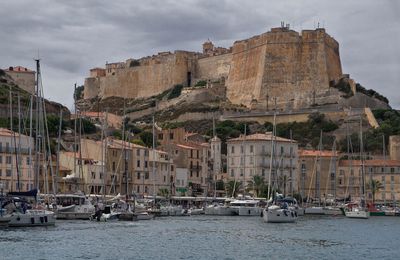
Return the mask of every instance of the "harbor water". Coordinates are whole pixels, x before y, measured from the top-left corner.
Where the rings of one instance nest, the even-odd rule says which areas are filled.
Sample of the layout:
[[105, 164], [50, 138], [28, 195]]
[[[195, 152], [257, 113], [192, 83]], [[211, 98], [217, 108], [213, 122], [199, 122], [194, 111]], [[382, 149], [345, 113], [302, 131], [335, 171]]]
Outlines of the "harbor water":
[[327, 216], [315, 217], [307, 216], [299, 218], [298, 223], [288, 224], [279, 224], [263, 223], [261, 217], [202, 216], [157, 218], [149, 221], [125, 222], [58, 221], [54, 227], [16, 228], [0, 229], [0, 259], [148, 259], [379, 259], [398, 259], [400, 250], [399, 236], [400, 232], [400, 217], [372, 217], [366, 220]]

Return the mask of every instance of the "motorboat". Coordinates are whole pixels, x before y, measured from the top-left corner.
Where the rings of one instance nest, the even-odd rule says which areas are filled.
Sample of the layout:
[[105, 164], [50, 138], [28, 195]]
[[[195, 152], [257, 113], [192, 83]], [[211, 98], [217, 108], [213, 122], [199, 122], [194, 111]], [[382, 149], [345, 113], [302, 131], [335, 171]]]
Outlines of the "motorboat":
[[134, 213], [134, 215], [136, 218], [136, 220], [150, 220], [154, 218], [154, 215], [152, 214], [147, 213], [149, 212], [141, 212], [139, 213]]
[[225, 201], [225, 204], [219, 203], [215, 203], [206, 207], [204, 211], [205, 213], [205, 215], [211, 215], [228, 216], [232, 216], [236, 214], [236, 209], [230, 206], [230, 202], [229, 201]]
[[308, 215], [325, 215], [324, 208], [320, 206], [313, 206], [309, 207], [306, 207], [305, 210], [305, 214]]
[[235, 200], [230, 203], [230, 207], [233, 208], [235, 214], [241, 216], [260, 216], [261, 214], [262, 209], [258, 206], [259, 202], [258, 200], [250, 199], [237, 199], [239, 200]]
[[81, 194], [56, 194], [56, 206], [53, 208], [57, 215], [57, 219], [89, 219], [95, 212], [95, 208], [90, 201], [85, 195]]

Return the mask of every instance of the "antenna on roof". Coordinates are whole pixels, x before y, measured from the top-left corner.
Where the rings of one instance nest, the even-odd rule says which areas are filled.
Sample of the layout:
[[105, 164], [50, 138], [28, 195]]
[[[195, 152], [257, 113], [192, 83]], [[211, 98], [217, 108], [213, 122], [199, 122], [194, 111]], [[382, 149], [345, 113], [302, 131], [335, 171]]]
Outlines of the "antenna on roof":
[[320, 22], [318, 22], [318, 24], [317, 28], [320, 28]]

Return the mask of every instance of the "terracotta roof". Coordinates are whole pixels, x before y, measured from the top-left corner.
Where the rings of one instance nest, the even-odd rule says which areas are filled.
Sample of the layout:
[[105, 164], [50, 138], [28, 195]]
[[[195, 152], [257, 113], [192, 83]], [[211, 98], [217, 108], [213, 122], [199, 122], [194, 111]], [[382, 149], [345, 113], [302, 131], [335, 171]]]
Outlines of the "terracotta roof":
[[[271, 140], [273, 137], [272, 132], [267, 132], [265, 133], [258, 133], [250, 135], [244, 136], [246, 135], [241, 135], [240, 137], [227, 140], [227, 142], [232, 142], [245, 141], [243, 140], [250, 141], [271, 141]], [[296, 143], [296, 141], [276, 136], [276, 141], [285, 142], [292, 142]]]
[[20, 66], [16, 66], [14, 67], [10, 67], [4, 70], [9, 72], [11, 71], [14, 72], [20, 72], [35, 73], [35, 72], [27, 68]]
[[[387, 166], [391, 167], [392, 166], [396, 167], [396, 166], [400, 167], [400, 160], [386, 160], [376, 159], [374, 160], [365, 160], [364, 165], [373, 167], [374, 166]], [[339, 166], [348, 166], [352, 165], [353, 166], [359, 166], [361, 165], [361, 161], [359, 160], [340, 160], [339, 162]]]
[[[14, 132], [8, 129], [4, 128], [0, 128], [0, 136], [5, 136], [12, 137], [14, 136]], [[17, 136], [19, 136], [27, 138], [29, 138], [29, 136], [17, 133], [18, 132], [15, 132], [15, 136], [19, 137]]]
[[188, 145], [180, 144], [176, 144], [176, 146], [184, 149], [197, 149], [197, 147]]
[[[77, 159], [79, 159], [79, 152], [76, 153], [72, 152], [60, 152], [60, 154], [64, 154], [65, 156], [72, 157], [76, 156]], [[93, 160], [92, 158], [88, 158], [82, 157], [82, 160]]]
[[315, 150], [303, 150], [301, 149], [298, 151], [299, 157], [304, 156], [302, 157], [312, 156], [329, 157], [338, 156], [338, 154], [339, 153], [328, 150], [321, 150], [323, 151]]
[[121, 140], [115, 139], [113, 139], [109, 142], [108, 147], [113, 148], [118, 148], [120, 149], [125, 147], [125, 149], [139, 148], [140, 149], [147, 149], [149, 148], [140, 145], [129, 142], [125, 142]]

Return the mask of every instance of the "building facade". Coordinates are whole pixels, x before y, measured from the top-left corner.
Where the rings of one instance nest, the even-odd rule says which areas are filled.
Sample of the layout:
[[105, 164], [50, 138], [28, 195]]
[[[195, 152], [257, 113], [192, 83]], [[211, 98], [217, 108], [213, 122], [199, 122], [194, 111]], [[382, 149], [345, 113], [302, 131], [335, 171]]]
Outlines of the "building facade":
[[[267, 184], [269, 178], [269, 173], [271, 173], [271, 185], [286, 194], [292, 194], [295, 192], [297, 185], [296, 173], [298, 156], [298, 145], [296, 141], [278, 137], [274, 138], [270, 132], [264, 134], [242, 135], [237, 138], [227, 140], [227, 172], [230, 179], [235, 180], [242, 183], [242, 190], [244, 190], [252, 185], [253, 176], [261, 176]], [[274, 140], [275, 145], [272, 148], [272, 140]]]

